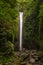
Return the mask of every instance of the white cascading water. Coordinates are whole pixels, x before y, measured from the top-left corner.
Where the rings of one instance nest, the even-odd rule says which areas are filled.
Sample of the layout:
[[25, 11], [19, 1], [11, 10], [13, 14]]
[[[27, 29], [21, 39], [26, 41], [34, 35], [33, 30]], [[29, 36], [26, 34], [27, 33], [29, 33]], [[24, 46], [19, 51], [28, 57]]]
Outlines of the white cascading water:
[[20, 50], [22, 50], [22, 33], [23, 21], [23, 12], [20, 12]]

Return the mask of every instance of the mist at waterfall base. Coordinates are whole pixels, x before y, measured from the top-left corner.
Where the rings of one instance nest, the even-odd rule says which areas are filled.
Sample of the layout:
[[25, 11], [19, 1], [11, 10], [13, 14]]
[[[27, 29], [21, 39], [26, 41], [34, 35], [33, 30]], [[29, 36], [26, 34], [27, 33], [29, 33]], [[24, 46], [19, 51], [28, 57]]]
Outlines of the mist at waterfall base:
[[20, 50], [22, 50], [22, 33], [23, 21], [23, 12], [20, 12], [20, 40], [19, 38], [20, 42]]

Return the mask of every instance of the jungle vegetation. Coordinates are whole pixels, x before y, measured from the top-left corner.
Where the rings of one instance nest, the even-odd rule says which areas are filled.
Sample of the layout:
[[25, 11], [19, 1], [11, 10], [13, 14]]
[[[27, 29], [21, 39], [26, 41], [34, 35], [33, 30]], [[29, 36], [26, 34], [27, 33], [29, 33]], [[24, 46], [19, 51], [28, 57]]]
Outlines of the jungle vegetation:
[[43, 50], [43, 0], [0, 0], [0, 58], [2, 54], [2, 57], [4, 55], [5, 56], [9, 56], [13, 54], [15, 49], [15, 45], [18, 41], [19, 43], [19, 38], [18, 40], [19, 36], [19, 12], [22, 11], [24, 12], [24, 16], [23, 20], [24, 18], [23, 27], [23, 47], [29, 49]]

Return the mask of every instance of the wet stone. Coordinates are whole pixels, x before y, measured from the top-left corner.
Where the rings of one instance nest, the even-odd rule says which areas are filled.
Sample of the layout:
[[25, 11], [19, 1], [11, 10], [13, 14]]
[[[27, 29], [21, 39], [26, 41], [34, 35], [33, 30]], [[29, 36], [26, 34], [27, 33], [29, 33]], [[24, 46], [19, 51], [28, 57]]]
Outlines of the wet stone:
[[22, 62], [21, 65], [26, 65], [26, 62]]

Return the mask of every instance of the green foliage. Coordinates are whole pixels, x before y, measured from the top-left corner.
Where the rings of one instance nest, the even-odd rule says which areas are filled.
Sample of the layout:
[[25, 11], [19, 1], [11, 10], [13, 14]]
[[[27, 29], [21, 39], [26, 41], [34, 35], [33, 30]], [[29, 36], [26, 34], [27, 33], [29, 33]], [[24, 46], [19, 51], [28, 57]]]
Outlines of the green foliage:
[[[27, 0], [19, 0], [21, 1], [17, 0], [0, 0], [0, 52], [6, 52], [6, 54], [10, 53], [10, 52], [14, 51], [15, 41], [17, 42], [18, 38], [18, 33], [19, 35], [18, 30], [19, 16], [19, 11], [23, 11], [24, 13], [24, 27], [23, 34], [24, 32], [23, 37], [23, 42], [24, 40], [23, 44], [25, 48], [26, 45], [28, 49], [36, 49], [40, 47], [42, 50], [43, 44], [43, 2], [42, 2], [39, 0], [29, 0], [31, 1]], [[7, 49], [8, 47], [8, 51]]]
[[17, 10], [15, 8], [16, 4], [16, 0], [15, 1], [13, 0], [0, 0], [0, 52], [5, 52], [7, 54], [13, 51], [14, 51], [14, 42], [16, 37], [17, 39], [16, 33], [17, 35], [17, 25], [18, 25], [17, 21], [16, 17], [17, 19], [18, 14]]
[[41, 51], [43, 48], [43, 1], [41, 5], [40, 4], [39, 16], [38, 15], [39, 21], [39, 40]]
[[[24, 16], [24, 41], [25, 43], [24, 43], [25, 46], [27, 44], [27, 46], [29, 50], [30, 48], [37, 48], [38, 44], [40, 44], [38, 43], [38, 34], [39, 32], [38, 32], [38, 19], [37, 19], [37, 16], [38, 16], [38, 7], [39, 5], [38, 5], [38, 0], [34, 1], [33, 0], [31, 1], [31, 4], [29, 0], [29, 3], [27, 3], [26, 7], [25, 7], [26, 8], [25, 11], [24, 11], [25, 13], [24, 12], [25, 16]], [[32, 44], [33, 44], [33, 47]], [[31, 47], [29, 48], [29, 47]], [[27, 8], [26, 7], [27, 7]], [[35, 47], [36, 46], [36, 47]]]
[[10, 62], [13, 62], [14, 60], [14, 56], [7, 57], [0, 55], [0, 60], [1, 58], [0, 63], [1, 64], [6, 64]]
[[[7, 62], [13, 62], [14, 61], [14, 57], [11, 55], [13, 55], [16, 43], [17, 42], [18, 44], [19, 39], [18, 41], [18, 37], [19, 31], [18, 33], [19, 25], [18, 27], [19, 23], [19, 11], [23, 11], [24, 13], [24, 19], [23, 17], [24, 20], [23, 25], [24, 23], [23, 28], [24, 26], [23, 31], [23, 47], [27, 48], [28, 49], [38, 49], [43, 50], [43, 0], [0, 0], [0, 63], [4, 63], [3, 64]], [[15, 64], [15, 65], [19, 65], [21, 61], [22, 59], [23, 61], [23, 58], [19, 58], [19, 60], [17, 57], [17, 60]], [[39, 54], [40, 55], [42, 55], [41, 51]]]

